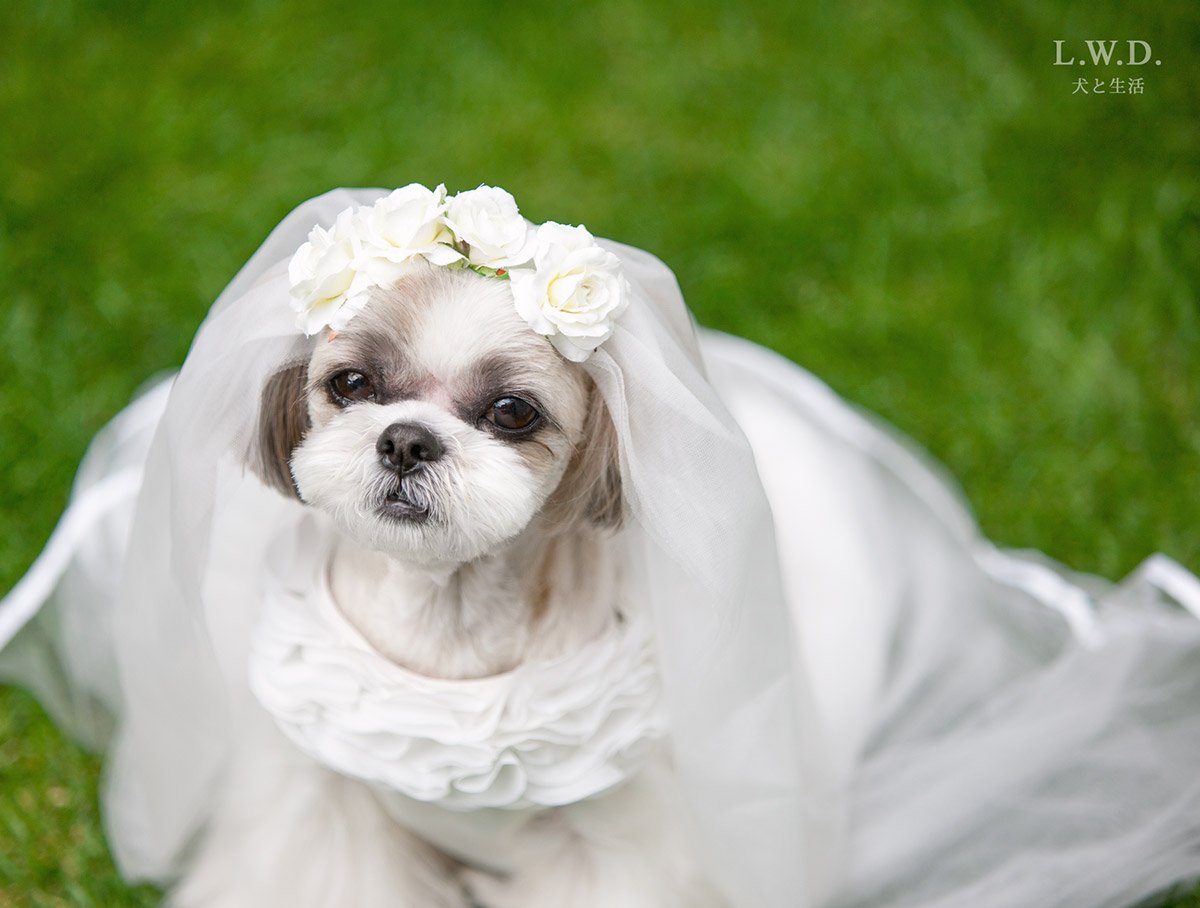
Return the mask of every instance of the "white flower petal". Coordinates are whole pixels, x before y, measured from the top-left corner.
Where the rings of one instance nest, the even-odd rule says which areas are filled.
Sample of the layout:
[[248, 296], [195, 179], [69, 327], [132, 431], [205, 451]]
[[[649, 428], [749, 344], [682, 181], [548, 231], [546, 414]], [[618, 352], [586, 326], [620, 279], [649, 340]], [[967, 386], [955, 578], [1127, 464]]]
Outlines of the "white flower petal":
[[578, 363], [586, 361], [595, 350], [595, 346], [582, 346], [576, 340], [558, 332], [548, 338], [556, 350], [569, 361]]

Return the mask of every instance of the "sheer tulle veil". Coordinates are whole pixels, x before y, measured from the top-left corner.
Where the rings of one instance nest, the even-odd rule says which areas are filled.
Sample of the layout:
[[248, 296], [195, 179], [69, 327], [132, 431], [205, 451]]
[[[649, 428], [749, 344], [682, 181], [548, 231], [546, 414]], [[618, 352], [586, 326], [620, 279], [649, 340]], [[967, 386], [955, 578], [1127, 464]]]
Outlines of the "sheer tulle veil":
[[[733, 908], [804, 908], [811, 905], [1121, 906], [1200, 871], [1200, 621], [1200, 582], [1160, 556], [1120, 586], [1074, 575], [1035, 556], [999, 552], [982, 538], [940, 471], [797, 367], [751, 344], [697, 330], [668, 268], [645, 252], [607, 241], [631, 285], [631, 303], [608, 340], [586, 363], [616, 424], [629, 516], [625, 537], [637, 588], [651, 606], [676, 762], [707, 863]], [[337, 190], [301, 205], [276, 228], [212, 306], [177, 377], [150, 390], [97, 438], [79, 474], [72, 504], [41, 559], [0, 607], [0, 670], [33, 688], [64, 725], [109, 752], [103, 805], [114, 854], [128, 878], [169, 881], [205, 820], [212, 794], [253, 699], [245, 681], [249, 639], [261, 604], [257, 569], [273, 537], [300, 519], [304, 507], [264, 487], [247, 465], [263, 383], [312, 351], [288, 303], [287, 261], [315, 225], [380, 196], [378, 190]]]

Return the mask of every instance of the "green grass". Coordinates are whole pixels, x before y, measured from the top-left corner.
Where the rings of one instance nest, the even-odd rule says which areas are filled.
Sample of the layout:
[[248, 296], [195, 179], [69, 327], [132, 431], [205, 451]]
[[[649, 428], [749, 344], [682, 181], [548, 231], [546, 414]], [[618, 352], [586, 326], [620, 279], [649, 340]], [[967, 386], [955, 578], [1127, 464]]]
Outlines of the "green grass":
[[[366, 0], [349, 9], [327, 3], [17, 0], [7, 5], [0, 30], [0, 283], [5, 288], [0, 346], [0, 590], [21, 576], [52, 528], [87, 440], [150, 373], [179, 364], [206, 307], [271, 227], [296, 202], [333, 186], [445, 182], [452, 191], [490, 182], [510, 189], [533, 220], [559, 219], [654, 251], [672, 265], [700, 321], [773, 345], [914, 437], [956, 474], [987, 533], [1002, 544], [1040, 548], [1080, 569], [1118, 577], [1154, 550], [1200, 569], [1200, 308], [1196, 299], [1200, 264], [1200, 6], [1181, 0], [1136, 12], [1132, 4], [1001, 1], [990, 5], [912, 0], [816, 5], [633, 2], [419, 5]], [[152, 905], [152, 892], [124, 892], [105, 855], [94, 806], [98, 763], [59, 738], [24, 694], [0, 694], [0, 905]], [[1055, 38], [1079, 57], [1086, 38], [1149, 40], [1162, 66], [1144, 66], [1145, 94], [1072, 95], [1076, 71], [1053, 65]], [[1179, 894], [1174, 905], [1194, 906], [1200, 896]]]

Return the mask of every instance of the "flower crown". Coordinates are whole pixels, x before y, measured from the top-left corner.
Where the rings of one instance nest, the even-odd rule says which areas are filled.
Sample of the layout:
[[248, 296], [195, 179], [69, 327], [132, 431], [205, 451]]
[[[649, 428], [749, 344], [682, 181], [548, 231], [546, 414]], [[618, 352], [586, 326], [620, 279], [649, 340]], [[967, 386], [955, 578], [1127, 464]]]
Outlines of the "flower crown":
[[452, 269], [468, 268], [486, 276], [510, 281], [516, 311], [566, 359], [581, 363], [612, 334], [614, 321], [627, 306], [629, 290], [617, 256], [601, 248], [584, 227], [549, 222], [533, 226], [520, 215], [513, 197], [502, 189], [485, 185], [448, 197], [443, 184], [433, 190], [415, 183], [396, 190], [369, 206], [349, 207], [340, 213], [329, 231], [317, 225], [289, 262], [292, 305], [298, 314], [297, 325], [308, 337], [327, 327], [337, 332], [366, 305], [374, 287], [389, 285], [404, 275], [416, 259]]

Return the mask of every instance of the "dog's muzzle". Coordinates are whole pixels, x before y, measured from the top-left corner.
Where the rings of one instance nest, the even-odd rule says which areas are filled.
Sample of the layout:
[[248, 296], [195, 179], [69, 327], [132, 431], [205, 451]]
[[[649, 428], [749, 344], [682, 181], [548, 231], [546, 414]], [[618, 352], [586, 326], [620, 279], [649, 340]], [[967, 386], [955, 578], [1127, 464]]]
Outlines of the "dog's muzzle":
[[415, 422], [397, 422], [387, 427], [378, 438], [376, 448], [380, 464], [397, 476], [396, 487], [388, 493], [380, 509], [382, 513], [394, 519], [411, 523], [420, 523], [428, 519], [430, 512], [428, 506], [410, 498], [413, 490], [411, 483], [404, 482], [406, 477], [415, 477], [426, 465], [440, 461], [444, 452], [444, 446], [435, 434], [425, 426]]
[[409, 474], [429, 463], [440, 460], [444, 452], [443, 446], [436, 436], [426, 427], [417, 423], [397, 422], [389, 426], [382, 432], [377, 441], [376, 447], [382, 466], [402, 476]]

